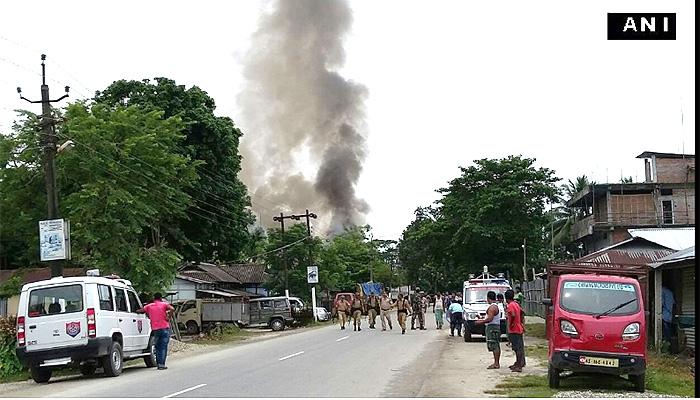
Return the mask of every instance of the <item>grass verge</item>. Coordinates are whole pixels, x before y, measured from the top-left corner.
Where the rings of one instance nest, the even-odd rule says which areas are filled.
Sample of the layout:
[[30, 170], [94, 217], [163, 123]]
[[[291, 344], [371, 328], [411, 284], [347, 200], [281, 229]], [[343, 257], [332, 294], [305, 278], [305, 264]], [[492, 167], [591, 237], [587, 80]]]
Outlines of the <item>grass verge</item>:
[[[553, 397], [558, 391], [577, 390], [599, 390], [615, 392], [633, 390], [633, 384], [626, 379], [621, 377], [598, 374], [578, 374], [561, 378], [560, 389], [549, 389], [547, 375], [529, 375], [508, 377], [501, 383], [497, 384], [495, 388], [485, 393], [507, 397]], [[646, 376], [646, 389], [657, 393], [683, 397], [694, 397], [695, 387], [695, 380], [690, 368], [694, 360], [682, 357], [649, 352]], [[526, 346], [527, 357], [547, 361], [547, 347], [543, 345]]]

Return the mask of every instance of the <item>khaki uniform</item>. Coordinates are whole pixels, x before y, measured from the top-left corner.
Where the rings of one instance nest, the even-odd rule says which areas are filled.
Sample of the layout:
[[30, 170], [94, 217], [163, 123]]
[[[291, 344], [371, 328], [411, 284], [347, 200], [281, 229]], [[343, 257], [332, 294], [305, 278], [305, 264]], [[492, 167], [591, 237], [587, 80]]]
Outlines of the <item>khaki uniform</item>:
[[405, 299], [398, 301], [396, 305], [397, 309], [397, 316], [398, 322], [402, 329], [402, 333], [405, 333], [406, 327], [406, 322], [407, 314], [410, 312], [411, 308], [408, 301]]
[[382, 325], [382, 330], [386, 330], [386, 326], [388, 322], [389, 329], [393, 329], [391, 319], [389, 314], [393, 306], [391, 299], [387, 296], [383, 296], [379, 298], [380, 312], [380, 317]]
[[342, 299], [338, 302], [336, 307], [338, 315], [339, 320], [341, 325], [341, 329], [345, 329], [345, 325], [347, 320], [348, 320], [347, 316], [350, 310], [350, 305], [347, 300]]
[[364, 302], [357, 294], [351, 305], [353, 321], [354, 330], [361, 331], [361, 321], [362, 311], [364, 308]]
[[379, 301], [376, 295], [371, 295], [368, 300], [367, 304], [368, 310], [368, 321], [371, 329], [374, 329], [375, 325], [376, 318], [379, 312]]

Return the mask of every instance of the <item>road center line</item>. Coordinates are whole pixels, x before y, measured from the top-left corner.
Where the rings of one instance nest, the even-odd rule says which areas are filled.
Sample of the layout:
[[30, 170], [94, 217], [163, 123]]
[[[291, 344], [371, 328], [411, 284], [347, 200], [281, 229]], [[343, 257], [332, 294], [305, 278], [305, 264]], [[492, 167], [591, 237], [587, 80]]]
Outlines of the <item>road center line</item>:
[[282, 361], [290, 358], [304, 353], [304, 351], [301, 351], [296, 353], [280, 358], [279, 357], [279, 361]]
[[338, 339], [336, 339], [336, 342], [340, 342], [341, 341], [349, 338], [349, 336], [344, 336], [346, 337], [342, 337]]
[[206, 386], [206, 384], [200, 384], [195, 386], [179, 391], [174, 393], [163, 397], [161, 398], [169, 398], [174, 397], [179, 395], [190, 391], [195, 390], [204, 386]]

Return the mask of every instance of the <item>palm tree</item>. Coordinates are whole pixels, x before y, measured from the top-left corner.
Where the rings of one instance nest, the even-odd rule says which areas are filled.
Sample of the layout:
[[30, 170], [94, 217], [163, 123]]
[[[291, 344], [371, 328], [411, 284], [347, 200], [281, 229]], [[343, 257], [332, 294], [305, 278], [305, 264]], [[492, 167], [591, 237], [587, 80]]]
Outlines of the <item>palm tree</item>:
[[565, 204], [573, 198], [578, 193], [595, 184], [595, 181], [590, 181], [585, 174], [576, 178], [575, 181], [569, 180], [566, 184], [561, 187], [561, 191], [564, 193], [565, 201], [560, 197], [552, 201], [558, 206], [554, 207], [547, 213], [552, 225], [550, 234], [554, 237], [549, 238], [555, 247], [568, 244], [570, 240], [569, 237], [571, 226], [582, 217], [582, 213], [580, 209], [568, 207]]

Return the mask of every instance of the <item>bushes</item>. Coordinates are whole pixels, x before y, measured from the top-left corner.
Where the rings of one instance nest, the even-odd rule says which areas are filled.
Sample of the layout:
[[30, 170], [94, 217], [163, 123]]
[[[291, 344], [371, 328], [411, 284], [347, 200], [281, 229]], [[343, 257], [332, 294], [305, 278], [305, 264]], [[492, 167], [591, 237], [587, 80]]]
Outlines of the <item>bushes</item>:
[[10, 317], [0, 317], [0, 379], [15, 376], [19, 374], [23, 371], [23, 368], [15, 353], [16, 339], [16, 318], [12, 316]]

